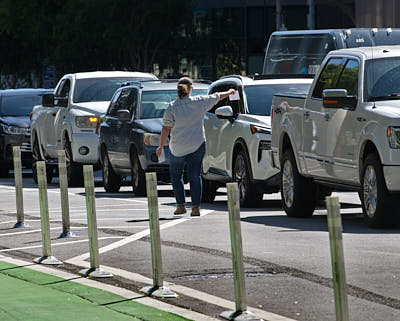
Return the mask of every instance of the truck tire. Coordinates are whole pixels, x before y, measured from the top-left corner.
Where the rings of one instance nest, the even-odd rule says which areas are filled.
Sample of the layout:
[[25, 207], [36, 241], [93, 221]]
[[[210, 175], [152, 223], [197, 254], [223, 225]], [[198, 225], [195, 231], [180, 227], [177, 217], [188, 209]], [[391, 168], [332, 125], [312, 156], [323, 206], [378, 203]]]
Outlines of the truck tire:
[[289, 149], [284, 152], [282, 161], [281, 190], [282, 205], [288, 217], [311, 217], [314, 211], [316, 203], [316, 187], [312, 180], [306, 178], [300, 175], [298, 171], [294, 155], [292, 150]]
[[250, 169], [245, 152], [242, 149], [237, 155], [234, 162], [234, 166], [233, 177], [234, 181], [238, 183], [239, 195], [240, 201], [240, 205], [243, 206], [250, 207], [258, 205], [261, 203], [263, 197], [263, 193], [259, 192], [251, 183], [250, 176]]
[[71, 187], [79, 187], [83, 186], [83, 170], [82, 165], [79, 164], [73, 161], [73, 158], [71, 142], [67, 139], [66, 138], [65, 145], [66, 160], [67, 166], [67, 175], [68, 185]]
[[137, 154], [136, 150], [132, 150], [131, 153], [131, 182], [133, 191], [135, 195], [140, 196], [146, 196], [146, 188], [145, 173], [142, 168]]
[[106, 192], [113, 193], [115, 193], [119, 191], [122, 183], [122, 179], [121, 176], [117, 175], [114, 171], [111, 164], [110, 165], [108, 154], [105, 148], [102, 152], [102, 172], [103, 186]]
[[215, 199], [218, 187], [217, 183], [214, 182], [206, 179], [202, 178], [202, 197], [201, 201], [207, 203], [212, 203], [214, 200]]
[[[32, 168], [32, 176], [35, 183], [36, 184], [38, 184], [37, 173], [37, 168], [36, 163], [37, 161], [41, 161], [43, 160], [40, 153], [39, 147], [39, 143], [36, 135], [34, 141], [33, 139], [32, 154], [33, 159]], [[54, 167], [47, 164], [46, 165], [46, 176], [47, 184], [49, 184], [52, 182]]]
[[386, 186], [385, 179], [384, 180], [383, 170], [378, 154], [369, 154], [366, 158], [362, 168], [361, 177], [361, 202], [365, 220], [368, 226], [374, 228], [394, 226], [398, 221], [396, 214], [396, 209], [400, 204], [398, 195], [390, 194]]

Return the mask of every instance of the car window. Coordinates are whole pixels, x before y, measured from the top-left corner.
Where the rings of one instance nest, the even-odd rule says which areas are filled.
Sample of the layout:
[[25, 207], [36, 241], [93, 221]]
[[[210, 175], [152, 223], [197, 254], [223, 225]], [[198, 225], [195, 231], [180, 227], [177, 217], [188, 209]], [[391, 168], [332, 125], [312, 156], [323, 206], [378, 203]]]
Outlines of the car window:
[[337, 90], [338, 89], [346, 89], [348, 94], [349, 95], [356, 96], [358, 92], [358, 78], [359, 64], [357, 60], [349, 59], [346, 63], [346, 64], [340, 76], [336, 85]]
[[42, 98], [42, 94], [37, 94], [15, 95], [8, 95], [2, 96], [0, 106], [0, 114], [10, 116], [28, 116], [32, 110], [34, 105], [40, 105]]
[[310, 88], [311, 83], [307, 84], [300, 84], [296, 83], [292, 84], [286, 84], [274, 84], [252, 85], [244, 87], [244, 92], [246, 96], [247, 106], [247, 113], [257, 115], [269, 116], [273, 97], [274, 94], [278, 93], [307, 94]]
[[[218, 92], [223, 92], [228, 90], [231, 88], [236, 87], [232, 84], [223, 84], [221, 85], [215, 86], [210, 90], [210, 94], [212, 94]], [[211, 109], [207, 112], [214, 114], [216, 109], [220, 107], [229, 105], [229, 101], [228, 97], [226, 98], [221, 100]]]
[[[141, 119], [156, 118], [162, 118], [170, 102], [177, 99], [177, 90], [158, 90], [156, 91], [142, 91], [140, 117]], [[206, 93], [206, 91], [202, 89], [194, 89], [191, 95], [201, 95]]]
[[107, 114], [109, 116], [116, 116], [118, 105], [117, 106], [118, 99], [121, 93], [121, 91], [117, 91], [112, 98], [110, 105], [108, 109]]
[[322, 94], [323, 90], [336, 88], [336, 83], [340, 74], [342, 70], [345, 59], [343, 58], [331, 58], [325, 65], [323, 70], [320, 75], [316, 85], [315, 86], [312, 98], [318, 98], [322, 99]]

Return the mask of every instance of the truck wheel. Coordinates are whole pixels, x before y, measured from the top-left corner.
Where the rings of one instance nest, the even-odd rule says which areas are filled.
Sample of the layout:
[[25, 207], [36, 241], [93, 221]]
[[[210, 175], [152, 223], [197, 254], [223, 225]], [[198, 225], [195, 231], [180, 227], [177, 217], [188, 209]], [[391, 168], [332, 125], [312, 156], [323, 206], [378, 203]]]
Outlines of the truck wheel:
[[316, 190], [315, 185], [311, 180], [301, 176], [298, 170], [292, 150], [286, 150], [284, 153], [282, 163], [281, 188], [281, 195], [283, 207], [288, 217], [311, 217], [314, 211], [316, 203]]
[[[32, 153], [33, 158], [32, 169], [32, 176], [35, 183], [36, 184], [38, 184], [37, 174], [36, 161], [42, 161], [42, 158], [40, 153], [38, 140], [37, 137], [33, 140]], [[47, 164], [46, 165], [46, 176], [47, 184], [49, 184], [52, 182], [54, 167]]]
[[102, 171], [103, 185], [106, 192], [113, 193], [117, 192], [120, 190], [122, 179], [120, 176], [115, 173], [109, 161], [108, 155], [106, 150], [104, 148], [104, 151], [102, 151]]
[[212, 203], [214, 200], [215, 199], [218, 187], [217, 183], [214, 182], [206, 179], [202, 178], [202, 197], [201, 201], [207, 203]]
[[263, 194], [256, 190], [256, 188], [251, 184], [250, 177], [250, 167], [247, 161], [247, 158], [244, 151], [240, 151], [236, 157], [234, 164], [234, 168], [233, 177], [234, 181], [238, 183], [239, 194], [240, 200], [240, 205], [249, 207], [257, 205], [262, 201]]
[[65, 142], [66, 161], [67, 165], [67, 175], [68, 185], [71, 187], [78, 187], [83, 186], [83, 169], [81, 165], [73, 161], [73, 158], [71, 142], [67, 139]]
[[395, 195], [391, 195], [387, 189], [383, 173], [383, 169], [377, 154], [371, 154], [367, 156], [362, 169], [361, 176], [361, 197], [362, 207], [366, 223], [370, 227], [385, 227], [392, 226], [397, 223], [395, 216], [396, 208], [398, 208], [399, 203], [396, 199]]
[[135, 195], [140, 196], [146, 196], [146, 188], [145, 173], [142, 168], [136, 151], [133, 150], [131, 153], [131, 181], [133, 191]]

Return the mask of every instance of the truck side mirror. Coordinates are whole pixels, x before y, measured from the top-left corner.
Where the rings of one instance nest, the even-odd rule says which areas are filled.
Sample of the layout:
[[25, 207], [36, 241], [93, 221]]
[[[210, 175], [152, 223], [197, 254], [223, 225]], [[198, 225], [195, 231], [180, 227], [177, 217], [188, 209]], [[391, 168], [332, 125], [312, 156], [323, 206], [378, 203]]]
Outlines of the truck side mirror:
[[66, 97], [57, 97], [55, 98], [57, 106], [63, 107], [67, 107], [68, 105], [68, 98]]
[[54, 94], [50, 93], [49, 93], [42, 95], [42, 106], [45, 107], [53, 107], [54, 105]]
[[122, 122], [123, 121], [129, 121], [131, 119], [131, 115], [129, 110], [125, 109], [121, 109], [123, 110], [118, 110], [117, 113], [117, 119]]
[[229, 106], [224, 106], [217, 108], [215, 111], [216, 116], [221, 119], [230, 119], [230, 121], [233, 117], [234, 116], [232, 108]]
[[339, 108], [351, 110], [355, 110], [357, 104], [358, 98], [355, 96], [349, 96], [346, 89], [325, 89], [327, 90], [323, 90], [323, 106], [326, 108]]

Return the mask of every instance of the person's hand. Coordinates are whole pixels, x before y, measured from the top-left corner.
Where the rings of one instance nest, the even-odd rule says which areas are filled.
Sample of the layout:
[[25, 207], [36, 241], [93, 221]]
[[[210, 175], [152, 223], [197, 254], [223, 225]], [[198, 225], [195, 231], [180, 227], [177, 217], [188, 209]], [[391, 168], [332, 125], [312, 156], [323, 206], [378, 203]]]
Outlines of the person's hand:
[[156, 150], [156, 154], [158, 158], [159, 158], [163, 149], [164, 148], [159, 146]]
[[232, 88], [228, 90], [229, 95], [235, 94], [236, 90]]

